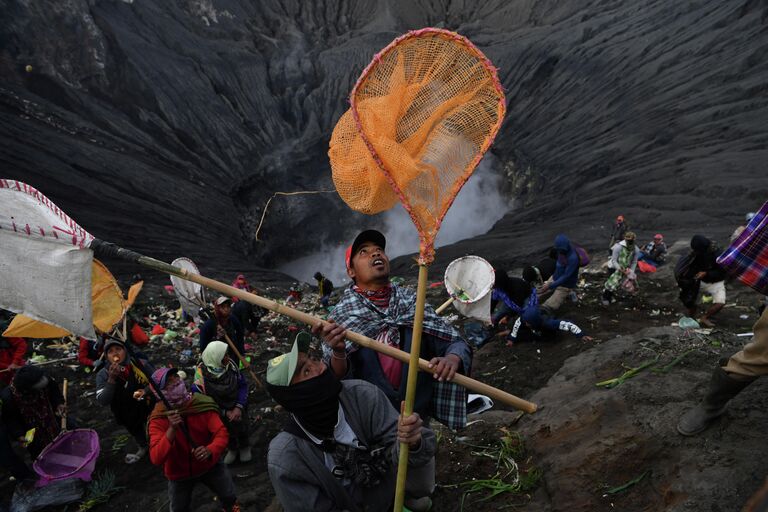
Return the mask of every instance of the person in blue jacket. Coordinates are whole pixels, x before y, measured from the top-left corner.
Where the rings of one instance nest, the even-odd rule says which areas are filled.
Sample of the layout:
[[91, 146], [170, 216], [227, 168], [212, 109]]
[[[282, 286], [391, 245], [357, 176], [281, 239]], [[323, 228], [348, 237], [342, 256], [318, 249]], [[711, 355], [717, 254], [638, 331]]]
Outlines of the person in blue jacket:
[[511, 346], [518, 341], [532, 341], [547, 338], [559, 331], [568, 332], [585, 341], [590, 341], [594, 340], [590, 336], [586, 336], [583, 330], [579, 326], [572, 322], [555, 318], [550, 315], [546, 310], [542, 310], [537, 306], [530, 306], [525, 309], [520, 317], [516, 321], [510, 333], [507, 338], [507, 345]]
[[555, 239], [554, 244], [554, 248], [557, 253], [557, 261], [554, 275], [542, 286], [537, 290], [540, 296], [550, 291], [553, 291], [552, 295], [541, 305], [551, 314], [558, 310], [577, 286], [579, 267], [579, 258], [577, 253], [573, 248], [568, 238], [562, 234], [558, 234]]

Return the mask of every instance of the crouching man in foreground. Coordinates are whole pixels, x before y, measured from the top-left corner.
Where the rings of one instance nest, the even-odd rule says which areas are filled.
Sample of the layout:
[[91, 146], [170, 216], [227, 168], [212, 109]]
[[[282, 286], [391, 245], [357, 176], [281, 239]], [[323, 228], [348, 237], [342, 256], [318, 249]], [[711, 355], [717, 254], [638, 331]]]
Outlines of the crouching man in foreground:
[[283, 431], [274, 438], [269, 446], [268, 467], [270, 478], [279, 500], [286, 512], [310, 510], [320, 512], [341, 510], [375, 512], [392, 510], [400, 442], [407, 442], [410, 446], [409, 467], [422, 467], [434, 457], [436, 443], [433, 431], [422, 428], [422, 421], [417, 413], [406, 417], [398, 416], [384, 393], [372, 384], [359, 380], [339, 381], [322, 361], [309, 356], [310, 335], [302, 332], [297, 336], [290, 353], [279, 356], [269, 361], [267, 371], [267, 389], [271, 396], [290, 413], [290, 418]]

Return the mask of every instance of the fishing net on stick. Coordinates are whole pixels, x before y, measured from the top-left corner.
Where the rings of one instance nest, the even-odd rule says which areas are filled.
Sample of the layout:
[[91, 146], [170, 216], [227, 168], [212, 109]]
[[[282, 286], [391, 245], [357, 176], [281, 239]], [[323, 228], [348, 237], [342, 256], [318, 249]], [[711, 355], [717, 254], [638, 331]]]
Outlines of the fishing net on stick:
[[410, 32], [398, 38], [377, 54], [356, 83], [350, 96], [351, 107], [339, 120], [332, 135], [329, 153], [335, 186], [342, 199], [353, 209], [370, 215], [390, 209], [399, 199], [411, 217], [419, 233], [421, 261], [427, 264], [434, 259], [434, 241], [442, 220], [459, 191], [473, 171], [498, 132], [505, 113], [504, 95], [495, 69], [490, 61], [466, 38], [450, 31], [429, 28]]

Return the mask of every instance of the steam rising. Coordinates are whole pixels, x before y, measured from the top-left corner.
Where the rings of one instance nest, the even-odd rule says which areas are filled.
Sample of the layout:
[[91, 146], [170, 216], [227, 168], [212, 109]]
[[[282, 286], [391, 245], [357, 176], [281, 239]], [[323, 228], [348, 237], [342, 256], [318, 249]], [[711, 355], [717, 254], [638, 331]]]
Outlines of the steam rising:
[[[492, 154], [486, 154], [478, 167], [462, 189], [444, 219], [436, 240], [436, 248], [486, 233], [510, 208], [509, 201], [502, 196], [503, 181], [498, 170], [499, 163]], [[314, 284], [313, 274], [319, 271], [332, 280], [337, 287], [348, 281], [344, 264], [344, 254], [348, 245], [352, 242], [351, 238], [340, 242], [338, 246], [324, 246], [316, 253], [292, 261], [280, 267], [279, 270], [300, 280]], [[412, 221], [403, 207], [398, 203], [392, 210], [371, 217], [367, 227], [378, 229], [386, 236], [387, 242], [386, 252], [390, 259], [403, 255], [418, 252], [419, 238]]]

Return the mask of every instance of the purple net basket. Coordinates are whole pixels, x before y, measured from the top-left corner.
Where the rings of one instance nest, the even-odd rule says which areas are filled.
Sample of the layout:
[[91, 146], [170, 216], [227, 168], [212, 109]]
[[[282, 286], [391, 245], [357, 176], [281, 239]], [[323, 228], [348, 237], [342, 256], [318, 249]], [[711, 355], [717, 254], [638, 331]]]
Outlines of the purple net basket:
[[717, 262], [730, 274], [738, 279], [744, 284], [751, 287], [760, 293], [768, 295], [768, 202], [766, 202], [751, 220], [744, 230], [718, 258]]
[[75, 429], [75, 430], [63, 432], [47, 446], [43, 450], [33, 464], [33, 468], [40, 477], [37, 483], [38, 488], [44, 486], [52, 482], [69, 478], [78, 478], [85, 481], [90, 481], [100, 450], [99, 438], [97, 432], [91, 429]]

